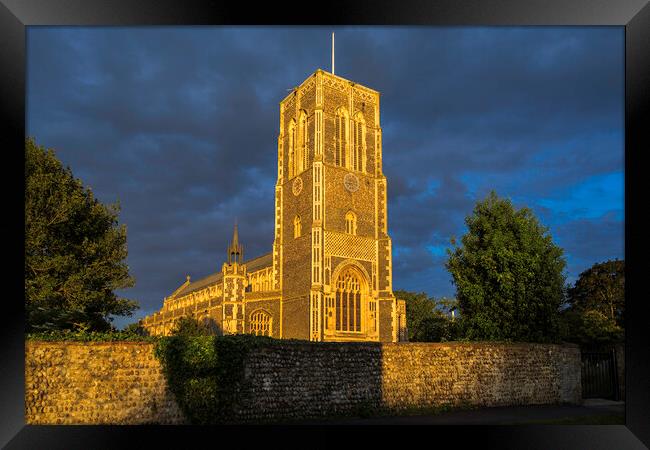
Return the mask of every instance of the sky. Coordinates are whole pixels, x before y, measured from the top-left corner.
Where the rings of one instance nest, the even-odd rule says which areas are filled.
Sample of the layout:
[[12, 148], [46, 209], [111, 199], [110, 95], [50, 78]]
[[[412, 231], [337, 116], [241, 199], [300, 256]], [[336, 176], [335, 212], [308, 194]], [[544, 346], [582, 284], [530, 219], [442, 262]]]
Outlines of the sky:
[[160, 309], [164, 298], [185, 281], [186, 274], [196, 279], [221, 270], [235, 217], [247, 259], [269, 252], [273, 241], [273, 216], [280, 100], [317, 69], [331, 70], [331, 31], [336, 31], [336, 74], [381, 92], [384, 173], [388, 182], [388, 224], [394, 252], [393, 288], [453, 297], [456, 290], [444, 265], [451, 238], [465, 234], [464, 219], [491, 189], [518, 207], [530, 207], [565, 253], [568, 283], [595, 263], [624, 256], [624, 27], [27, 27], [27, 134], [49, 149], [105, 203], [120, 202], [120, 223], [127, 224], [128, 264], [137, 285], [118, 294], [140, 301], [141, 308], [130, 318], [116, 318], [118, 328]]

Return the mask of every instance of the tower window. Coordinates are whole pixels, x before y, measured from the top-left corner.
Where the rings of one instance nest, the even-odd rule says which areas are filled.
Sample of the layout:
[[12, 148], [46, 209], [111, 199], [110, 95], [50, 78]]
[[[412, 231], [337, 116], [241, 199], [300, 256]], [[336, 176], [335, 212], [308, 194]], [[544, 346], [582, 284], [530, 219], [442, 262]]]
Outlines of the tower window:
[[336, 330], [346, 332], [361, 332], [361, 305], [362, 301], [361, 288], [361, 284], [356, 272], [350, 268], [341, 273], [337, 280], [335, 297], [336, 301], [335, 310], [335, 316]]
[[303, 110], [300, 111], [298, 126], [298, 151], [296, 157], [296, 163], [297, 167], [296, 174], [298, 174], [307, 169], [308, 162], [307, 139], [308, 135], [307, 130], [307, 113]]
[[289, 147], [289, 157], [288, 164], [289, 178], [296, 176], [306, 169], [308, 164], [308, 148], [307, 115], [306, 111], [301, 110], [299, 114], [298, 121], [292, 119], [289, 125], [288, 131]]
[[366, 149], [366, 128], [365, 121], [361, 112], [360, 112], [355, 115], [354, 119], [352, 122], [352, 142], [350, 155], [350, 159], [348, 167], [352, 170], [359, 171], [365, 171]]
[[294, 221], [294, 238], [297, 238], [301, 236], [301, 221], [300, 216], [295, 216]]
[[294, 119], [292, 119], [289, 125], [288, 132], [289, 145], [288, 158], [288, 164], [289, 178], [293, 177], [297, 173], [295, 172], [296, 146], [296, 123]]
[[354, 235], [356, 235], [356, 228], [357, 220], [356, 216], [352, 211], [348, 211], [346, 214], [345, 219], [346, 229], [346, 233]]
[[348, 166], [346, 161], [348, 141], [348, 127], [349, 117], [345, 108], [338, 108], [335, 118], [335, 165], [342, 167]]

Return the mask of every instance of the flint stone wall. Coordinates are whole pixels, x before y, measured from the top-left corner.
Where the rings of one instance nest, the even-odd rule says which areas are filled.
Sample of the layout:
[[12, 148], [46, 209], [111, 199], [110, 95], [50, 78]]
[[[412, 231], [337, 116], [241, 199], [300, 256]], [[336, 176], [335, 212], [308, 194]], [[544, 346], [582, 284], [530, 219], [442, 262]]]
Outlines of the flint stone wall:
[[[233, 422], [288, 420], [388, 409], [436, 408], [443, 405], [462, 406], [497, 406], [534, 404], [581, 403], [580, 351], [577, 346], [483, 343], [319, 343], [280, 341], [270, 346], [253, 350], [246, 358], [239, 399], [234, 408]], [[79, 423], [98, 424], [183, 423], [183, 417], [167, 387], [159, 362], [153, 354], [153, 343], [79, 343], [27, 342], [26, 381], [27, 424]]]
[[138, 342], [41, 342], [27, 341], [26, 345], [25, 378], [26, 424], [179, 424], [184, 422], [183, 416], [175, 401], [173, 393], [169, 391], [159, 360], [153, 354], [154, 344]]
[[581, 404], [581, 359], [579, 346], [568, 346], [532, 344], [461, 343], [439, 344], [420, 344], [414, 343], [406, 346], [395, 344], [384, 345], [382, 360], [383, 401], [391, 408], [420, 407], [443, 404], [481, 406], [488, 407], [514, 405], [563, 404]]

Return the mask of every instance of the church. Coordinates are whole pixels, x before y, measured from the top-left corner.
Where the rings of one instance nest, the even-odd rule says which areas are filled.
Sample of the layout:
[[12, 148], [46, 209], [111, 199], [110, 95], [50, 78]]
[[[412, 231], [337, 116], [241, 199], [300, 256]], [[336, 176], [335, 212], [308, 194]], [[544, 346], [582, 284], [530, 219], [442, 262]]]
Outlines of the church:
[[212, 326], [218, 334], [250, 333], [278, 338], [320, 341], [352, 341], [397, 342], [407, 340], [405, 301], [395, 298], [392, 289], [392, 253], [387, 220], [387, 184], [382, 169], [382, 133], [380, 125], [380, 92], [319, 69], [281, 101], [275, 193], [274, 241], [271, 252], [246, 261], [236, 224], [226, 257], [220, 271], [194, 281], [189, 278], [165, 299], [160, 311], [144, 318], [141, 323], [151, 335], [165, 335], [171, 332], [176, 321], [184, 316], [191, 316]]

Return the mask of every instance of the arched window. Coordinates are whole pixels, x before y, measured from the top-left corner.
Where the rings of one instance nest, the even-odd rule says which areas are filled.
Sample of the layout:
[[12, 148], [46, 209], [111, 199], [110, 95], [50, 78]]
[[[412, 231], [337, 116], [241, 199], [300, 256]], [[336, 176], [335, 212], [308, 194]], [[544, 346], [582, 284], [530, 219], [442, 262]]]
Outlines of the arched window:
[[365, 121], [361, 112], [355, 114], [355, 118], [352, 122], [352, 145], [350, 157], [349, 168], [356, 171], [365, 171], [366, 147], [365, 137], [366, 135], [366, 128]]
[[296, 173], [294, 169], [295, 162], [296, 156], [296, 123], [294, 119], [292, 119], [289, 125], [288, 132], [289, 147], [288, 156], [288, 164], [289, 178], [292, 178]]
[[272, 330], [272, 320], [270, 315], [264, 311], [259, 310], [251, 314], [250, 329], [251, 334], [266, 336], [271, 336]]
[[346, 158], [348, 142], [348, 125], [349, 117], [345, 108], [339, 108], [336, 113], [335, 120], [335, 166], [346, 167], [347, 165]]
[[335, 312], [335, 317], [336, 331], [349, 332], [361, 332], [361, 305], [362, 301], [361, 290], [361, 283], [356, 271], [349, 267], [340, 274], [336, 283]]
[[356, 235], [356, 216], [352, 211], [348, 211], [346, 214], [345, 218], [346, 228], [346, 233], [354, 235]]
[[301, 221], [300, 216], [295, 216], [294, 221], [294, 238], [297, 238], [301, 236]]

